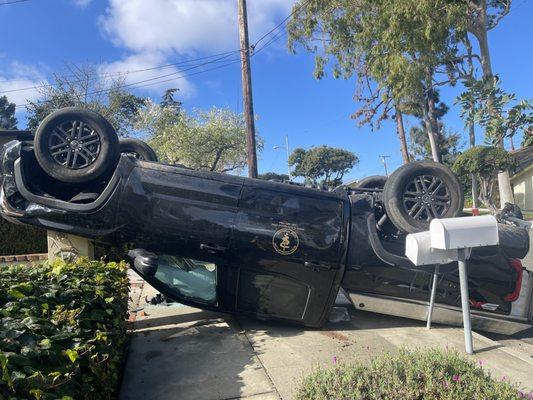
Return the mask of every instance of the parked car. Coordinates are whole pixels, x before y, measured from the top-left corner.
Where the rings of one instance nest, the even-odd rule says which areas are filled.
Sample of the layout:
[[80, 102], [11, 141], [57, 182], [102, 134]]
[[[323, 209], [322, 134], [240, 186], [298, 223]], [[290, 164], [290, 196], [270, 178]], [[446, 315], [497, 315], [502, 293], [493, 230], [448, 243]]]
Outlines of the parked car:
[[[318, 328], [325, 322], [339, 292], [344, 291], [358, 309], [425, 319], [431, 276], [426, 270], [415, 267], [404, 255], [406, 233], [427, 230], [430, 219], [458, 216], [463, 210], [463, 193], [457, 179], [446, 166], [428, 161], [415, 162], [402, 166], [389, 177], [373, 177], [329, 191], [288, 184], [195, 170], [156, 162], [155, 154], [146, 144], [133, 140], [121, 143], [109, 122], [99, 115], [87, 110], [68, 108], [55, 112], [43, 120], [32, 137], [6, 143], [1, 154], [0, 214], [7, 220], [82, 236], [103, 244], [123, 248], [132, 261], [132, 266], [144, 279], [169, 298], [199, 308], [286, 321]], [[469, 263], [470, 300], [473, 310], [473, 324], [483, 329], [509, 332], [527, 328], [531, 320], [531, 293], [529, 276], [520, 263], [529, 250], [528, 231], [511, 225], [500, 224], [500, 246], [474, 250]], [[454, 263], [441, 267], [434, 322], [461, 323], [458, 268]]]

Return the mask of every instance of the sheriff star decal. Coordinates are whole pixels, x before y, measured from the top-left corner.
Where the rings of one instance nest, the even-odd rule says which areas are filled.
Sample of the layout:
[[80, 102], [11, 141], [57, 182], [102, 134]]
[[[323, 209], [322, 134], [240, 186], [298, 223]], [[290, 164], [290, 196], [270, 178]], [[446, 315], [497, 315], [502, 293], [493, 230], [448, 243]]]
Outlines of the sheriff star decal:
[[274, 248], [276, 252], [282, 255], [290, 255], [294, 253], [298, 249], [299, 245], [299, 238], [295, 230], [288, 228], [282, 228], [277, 230], [273, 237], [272, 242]]

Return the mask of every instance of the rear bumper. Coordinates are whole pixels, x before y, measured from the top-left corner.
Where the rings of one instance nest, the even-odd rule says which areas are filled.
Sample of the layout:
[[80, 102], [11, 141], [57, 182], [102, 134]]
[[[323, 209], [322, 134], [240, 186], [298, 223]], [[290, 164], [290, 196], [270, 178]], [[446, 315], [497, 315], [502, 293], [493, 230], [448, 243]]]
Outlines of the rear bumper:
[[[424, 321], [427, 320], [428, 302], [416, 300], [379, 295], [375, 294], [350, 292], [349, 297], [355, 308], [362, 311], [366, 311]], [[500, 315], [476, 310], [471, 310], [471, 320], [473, 329], [482, 331], [498, 333], [510, 335], [533, 327], [527, 317], [511, 316]], [[462, 326], [462, 313], [460, 308], [452, 306], [440, 304], [436, 304], [432, 316], [432, 322], [437, 323], [455, 326]]]

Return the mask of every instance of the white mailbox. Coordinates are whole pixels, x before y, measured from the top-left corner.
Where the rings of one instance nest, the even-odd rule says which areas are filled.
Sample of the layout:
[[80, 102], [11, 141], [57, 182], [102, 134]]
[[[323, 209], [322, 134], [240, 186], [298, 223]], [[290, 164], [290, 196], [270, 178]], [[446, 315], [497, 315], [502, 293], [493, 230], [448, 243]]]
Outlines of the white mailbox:
[[475, 217], [468, 217], [444, 219], [435, 219], [431, 221], [429, 231], [411, 234], [406, 237], [406, 256], [416, 265], [433, 265], [434, 269], [427, 323], [427, 327], [430, 328], [436, 293], [439, 265], [457, 261], [458, 267], [465, 340], [465, 346], [467, 354], [473, 354], [473, 349], [470, 313], [467, 267], [466, 261], [471, 249], [477, 247], [490, 246], [499, 244], [498, 226], [497, 221], [493, 216], [479, 216]]
[[406, 240], [406, 250], [405, 254], [414, 265], [419, 266], [433, 266], [439, 264], [447, 264], [457, 260], [457, 249], [447, 250], [436, 249], [431, 247], [430, 231], [416, 233], [407, 235]]
[[432, 248], [446, 250], [471, 248], [495, 245], [499, 244], [498, 227], [496, 219], [492, 216], [486, 215], [487, 216], [465, 217], [445, 219], [435, 219], [430, 222], [430, 243]]

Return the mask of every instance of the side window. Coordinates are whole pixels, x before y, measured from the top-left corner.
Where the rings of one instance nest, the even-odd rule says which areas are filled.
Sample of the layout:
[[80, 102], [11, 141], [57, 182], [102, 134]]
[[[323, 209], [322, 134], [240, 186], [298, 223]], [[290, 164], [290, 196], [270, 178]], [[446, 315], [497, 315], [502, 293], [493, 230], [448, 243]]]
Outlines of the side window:
[[216, 289], [217, 285], [217, 267], [215, 264], [172, 255], [159, 255], [157, 269], [154, 278], [169, 289], [169, 297], [183, 298], [211, 305], [217, 305]]

